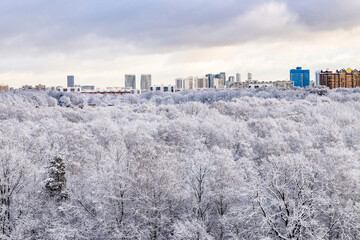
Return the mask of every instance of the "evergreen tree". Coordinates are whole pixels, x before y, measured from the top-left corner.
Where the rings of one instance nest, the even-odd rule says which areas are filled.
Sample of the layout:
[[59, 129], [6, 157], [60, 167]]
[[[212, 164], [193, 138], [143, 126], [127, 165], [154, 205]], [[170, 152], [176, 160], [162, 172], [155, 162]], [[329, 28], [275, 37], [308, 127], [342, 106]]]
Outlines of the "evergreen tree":
[[49, 177], [46, 180], [45, 187], [50, 196], [56, 198], [57, 201], [63, 201], [67, 199], [68, 198], [68, 194], [66, 190], [66, 166], [64, 161], [61, 157], [57, 156], [49, 162], [51, 163], [50, 164], [48, 173]]

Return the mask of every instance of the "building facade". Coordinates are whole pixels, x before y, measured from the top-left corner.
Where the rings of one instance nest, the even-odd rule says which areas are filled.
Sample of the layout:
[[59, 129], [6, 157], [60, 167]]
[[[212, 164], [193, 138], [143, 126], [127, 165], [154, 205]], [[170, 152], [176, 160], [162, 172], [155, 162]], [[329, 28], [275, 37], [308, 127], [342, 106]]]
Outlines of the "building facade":
[[315, 86], [319, 86], [320, 84], [320, 77], [321, 71], [316, 71], [315, 76]]
[[46, 86], [41, 84], [37, 84], [39, 85], [35, 85], [35, 89], [39, 91], [45, 91], [46, 90]]
[[197, 89], [209, 88], [209, 81], [207, 77], [196, 77], [194, 80], [194, 88]]
[[226, 82], [226, 73], [225, 72], [221, 72], [221, 73], [215, 75], [215, 78], [223, 80], [222, 81], [222, 85], [224, 86]]
[[294, 83], [293, 81], [285, 80], [280, 80], [272, 82], [274, 87], [279, 88], [292, 88], [294, 87]]
[[32, 90], [33, 88], [33, 86], [31, 85], [24, 85], [23, 87], [22, 85], [22, 90]]
[[297, 87], [308, 87], [310, 84], [310, 70], [306, 70], [301, 68], [302, 67], [298, 67], [295, 69], [291, 69], [290, 72], [290, 80], [294, 82], [294, 86]]
[[95, 86], [93, 85], [84, 85], [82, 86], [81, 87], [81, 91], [94, 91], [95, 90]]
[[9, 86], [7, 85], [0, 85], [0, 91], [9, 91]]
[[236, 73], [236, 82], [241, 82], [241, 74], [240, 73]]
[[81, 88], [79, 87], [69, 87], [65, 88], [61, 87], [57, 87], [56, 90], [60, 92], [75, 92], [79, 93], [81, 92]]
[[137, 89], [136, 88], [136, 77], [137, 76], [133, 75], [126, 74], [125, 77], [125, 88]]
[[175, 80], [175, 85], [176, 89], [183, 89], [183, 79], [182, 78], [178, 78], [176, 79]]
[[223, 79], [219, 78], [215, 78], [214, 81], [214, 88], [220, 89], [225, 87], [224, 86]]
[[265, 87], [288, 88], [292, 88], [294, 85], [295, 84], [291, 81], [287, 80], [269, 81], [265, 81], [251, 80], [252, 81], [247, 80], [243, 82], [237, 82], [231, 83], [231, 88], [248, 88], [252, 89], [253, 88], [255, 89]]
[[214, 86], [214, 74], [207, 74], [205, 75], [208, 79], [208, 82], [209, 88], [213, 88]]
[[170, 86], [152, 86], [150, 87], [150, 91], [154, 92], [153, 91], [169, 92], [175, 92], [175, 86], [168, 85]]
[[339, 70], [335, 71], [337, 72], [327, 71], [329, 70], [319, 72], [319, 83], [320, 85], [329, 87], [330, 89], [337, 88], [349, 88], [360, 87], [360, 74], [358, 70], [356, 69], [353, 70], [349, 68], [346, 71], [345, 69]]
[[191, 90], [194, 89], [194, 78], [192, 77], [187, 77], [189, 78], [185, 78], [183, 81], [183, 88], [187, 90]]
[[68, 88], [73, 87], [74, 87], [75, 83], [74, 82], [74, 76], [70, 75], [68, 76], [67, 77], [67, 86]]
[[151, 86], [152, 81], [151, 80], [151, 75], [149, 74], [142, 74], [141, 77], [141, 84], [140, 82], [141, 87], [141, 91], [149, 91]]

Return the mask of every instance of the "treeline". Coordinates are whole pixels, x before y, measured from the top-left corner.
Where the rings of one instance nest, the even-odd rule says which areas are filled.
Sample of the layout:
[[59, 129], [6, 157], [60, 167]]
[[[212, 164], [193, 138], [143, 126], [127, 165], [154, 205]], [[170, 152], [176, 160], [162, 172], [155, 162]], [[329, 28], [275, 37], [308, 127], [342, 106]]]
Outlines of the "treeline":
[[280, 90], [271, 88], [255, 90], [213, 90], [116, 96], [85, 95], [53, 92], [30, 92], [0, 93], [0, 239], [360, 239], [360, 106], [358, 89], [343, 90], [309, 89]]
[[127, 94], [123, 95], [111, 94], [98, 94], [94, 95], [90, 94], [71, 93], [52, 91], [47, 92], [39, 91], [24, 91], [4, 92], [0, 94], [0, 103], [29, 106], [53, 106], [57, 105], [67, 107], [105, 106], [116, 106], [124, 103], [135, 104], [151, 103], [158, 104], [181, 104], [189, 102], [199, 102], [207, 104], [211, 104], [215, 102], [222, 101], [228, 102], [238, 98], [247, 97], [283, 99], [287, 101], [304, 100], [311, 102], [316, 102], [319, 96], [325, 96], [331, 100], [339, 102], [350, 101], [359, 101], [359, 96], [360, 88], [344, 89], [336, 89], [332, 90], [322, 87], [305, 89], [301, 88], [295, 88], [286, 90], [277, 88], [269, 87], [270, 88], [248, 89], [231, 89], [227, 90], [219, 89], [207, 89], [191, 91], [182, 91], [175, 93], [151, 92], [140, 94]]

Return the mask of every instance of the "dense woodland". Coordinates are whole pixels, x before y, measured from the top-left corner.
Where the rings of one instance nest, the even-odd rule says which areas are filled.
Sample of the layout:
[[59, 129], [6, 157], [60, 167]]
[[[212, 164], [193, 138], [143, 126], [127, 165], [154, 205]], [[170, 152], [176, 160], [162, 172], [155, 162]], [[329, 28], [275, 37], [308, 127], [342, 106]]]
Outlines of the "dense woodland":
[[299, 89], [285, 90], [269, 88], [253, 90], [219, 90], [187, 91], [176, 93], [147, 93], [140, 95], [88, 95], [25, 91], [0, 93], [0, 239], [220, 239], [360, 239], [360, 89]]

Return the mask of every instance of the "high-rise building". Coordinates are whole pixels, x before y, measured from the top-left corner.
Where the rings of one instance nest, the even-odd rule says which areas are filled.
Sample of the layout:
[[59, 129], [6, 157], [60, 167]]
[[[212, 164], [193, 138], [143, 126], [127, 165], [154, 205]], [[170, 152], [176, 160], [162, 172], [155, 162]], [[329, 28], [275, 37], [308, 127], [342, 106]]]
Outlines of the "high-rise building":
[[175, 85], [176, 89], [183, 89], [183, 79], [182, 78], [178, 78], [176, 79], [175, 80]]
[[183, 88], [189, 90], [194, 88], [194, 80], [192, 76], [189, 77], [184, 79], [183, 82]]
[[306, 70], [301, 68], [302, 67], [298, 67], [295, 69], [291, 69], [290, 72], [290, 80], [294, 82], [294, 86], [297, 87], [306, 87], [310, 85], [310, 70]]
[[321, 71], [316, 71], [315, 76], [315, 86], [319, 86], [320, 84], [320, 77]]
[[209, 88], [209, 82], [207, 77], [196, 77], [194, 80], [194, 88], [196, 89]]
[[226, 73], [225, 72], [221, 72], [221, 73], [215, 75], [215, 78], [221, 79], [223, 81], [222, 85], [225, 85], [226, 81]]
[[136, 88], [136, 77], [137, 76], [133, 75], [126, 74], [125, 77], [125, 88], [137, 89]]
[[207, 79], [208, 77], [209, 84], [208, 82], [209, 88], [213, 88], [214, 86], [214, 74], [206, 74]]
[[226, 81], [226, 73], [225, 72], [221, 72], [220, 74], [220, 78], [223, 79], [223, 85], [225, 85]]
[[225, 86], [226, 84], [226, 88], [231, 88], [231, 84], [235, 82], [235, 77], [233, 76], [229, 76], [228, 81], [227, 80]]
[[240, 73], [236, 73], [236, 82], [241, 82], [241, 74]]
[[141, 77], [141, 91], [149, 91], [151, 86], [151, 75], [149, 74], [142, 74]]
[[74, 76], [73, 75], [69, 75], [68, 77], [67, 75], [67, 87], [74, 87]]
[[248, 81], [252, 81], [253, 80], [253, 76], [252, 73], [248, 73]]
[[224, 82], [221, 84], [225, 86], [226, 80], [226, 73], [224, 72], [222, 72], [218, 74], [215, 74], [215, 78], [218, 78], [222, 80]]

